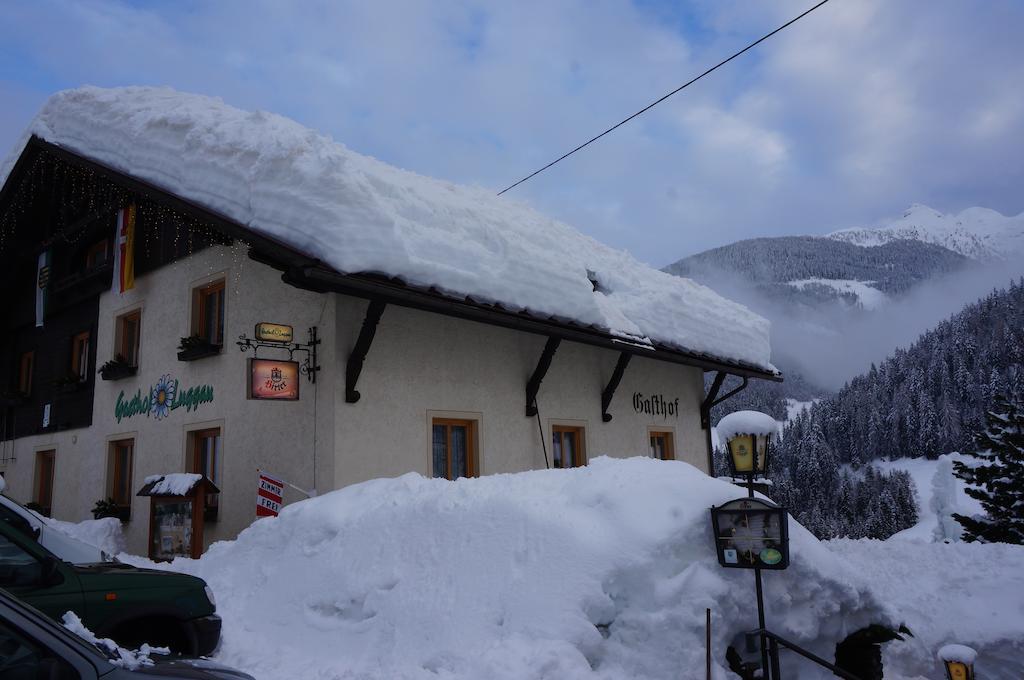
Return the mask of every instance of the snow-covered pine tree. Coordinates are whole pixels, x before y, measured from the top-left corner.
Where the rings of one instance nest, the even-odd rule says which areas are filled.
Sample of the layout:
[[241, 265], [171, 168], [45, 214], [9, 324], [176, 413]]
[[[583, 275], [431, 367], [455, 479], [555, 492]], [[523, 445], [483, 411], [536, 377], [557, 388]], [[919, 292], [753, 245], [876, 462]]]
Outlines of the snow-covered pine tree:
[[995, 395], [992, 409], [987, 414], [987, 427], [975, 437], [975, 452], [969, 455], [979, 460], [974, 464], [969, 465], [958, 461], [954, 462], [956, 475], [976, 488], [968, 487], [965, 492], [980, 501], [985, 512], [984, 516], [969, 517], [959, 514], [952, 515], [964, 528], [964, 541], [998, 542], [1024, 544], [1024, 409], [1019, 399]]

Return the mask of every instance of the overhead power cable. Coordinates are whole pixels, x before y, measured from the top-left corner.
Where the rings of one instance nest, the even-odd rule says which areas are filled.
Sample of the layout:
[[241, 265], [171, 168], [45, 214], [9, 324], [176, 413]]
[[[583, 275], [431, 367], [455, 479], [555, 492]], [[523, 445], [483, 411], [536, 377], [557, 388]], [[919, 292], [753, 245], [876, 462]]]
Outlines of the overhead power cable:
[[502, 190], [497, 195], [501, 195], [541, 173], [642, 114], [738, 57], [759, 44], [795, 23], [831, 0], [822, 0], [820, 2], [789, 21], [763, 36], [697, 76], [597, 135], [551, 162]]

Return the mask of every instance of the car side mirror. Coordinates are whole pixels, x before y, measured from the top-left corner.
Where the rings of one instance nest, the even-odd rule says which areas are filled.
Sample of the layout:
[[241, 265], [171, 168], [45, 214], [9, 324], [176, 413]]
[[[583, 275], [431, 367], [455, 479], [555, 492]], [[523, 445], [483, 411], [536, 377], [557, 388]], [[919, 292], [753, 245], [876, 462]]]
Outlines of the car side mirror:
[[50, 586], [57, 585], [65, 581], [59, 569], [59, 561], [52, 557], [48, 556], [42, 560], [41, 569], [41, 574], [39, 584], [42, 586]]

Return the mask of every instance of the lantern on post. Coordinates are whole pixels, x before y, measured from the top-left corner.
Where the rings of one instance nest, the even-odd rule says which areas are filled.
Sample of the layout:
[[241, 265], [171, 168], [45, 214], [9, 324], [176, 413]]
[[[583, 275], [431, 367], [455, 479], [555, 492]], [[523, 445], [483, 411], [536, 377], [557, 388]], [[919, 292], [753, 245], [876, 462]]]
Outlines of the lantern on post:
[[948, 680], [975, 680], [974, 663], [977, 655], [975, 650], [968, 646], [956, 644], [942, 646], [938, 653], [939, 659], [943, 662]]
[[764, 477], [767, 473], [769, 458], [774, 437], [778, 431], [778, 422], [766, 414], [754, 411], [738, 411], [723, 417], [717, 425], [718, 439], [726, 441], [730, 471], [733, 477], [746, 477], [749, 495], [753, 497], [753, 481], [755, 477]]

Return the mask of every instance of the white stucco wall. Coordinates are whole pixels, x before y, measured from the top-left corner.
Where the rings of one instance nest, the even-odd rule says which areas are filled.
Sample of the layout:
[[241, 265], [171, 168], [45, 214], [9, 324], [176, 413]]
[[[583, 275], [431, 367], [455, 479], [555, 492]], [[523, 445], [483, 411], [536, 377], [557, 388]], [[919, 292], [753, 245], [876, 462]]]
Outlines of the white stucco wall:
[[[320, 345], [321, 372], [315, 386], [302, 379], [300, 401], [291, 402], [247, 401], [247, 357], [234, 344], [240, 334], [252, 335], [257, 321], [293, 324], [297, 341], [305, 342], [308, 327], [334, 328], [332, 296], [314, 294], [283, 284], [277, 271], [248, 259], [245, 245], [211, 248], [136, 279], [135, 287], [122, 296], [104, 292], [100, 300], [97, 346], [97, 364], [114, 357], [115, 317], [138, 307], [142, 309], [139, 368], [136, 376], [115, 381], [96, 380], [92, 427], [19, 439], [14, 443], [16, 460], [6, 466], [9, 494], [25, 503], [33, 498], [34, 450], [56, 448], [53, 511], [56, 518], [72, 521], [87, 519], [96, 500], [106, 497], [108, 441], [134, 437], [135, 450], [132, 488], [138, 491], [147, 475], [185, 471], [187, 431], [216, 426], [222, 429], [220, 476], [221, 499], [218, 522], [206, 525], [205, 542], [232, 537], [255, 519], [256, 468], [265, 468], [306, 489], [329, 484], [333, 478], [333, 430], [330, 425], [336, 365], [330, 343]], [[183, 363], [175, 357], [181, 337], [190, 334], [192, 290], [203, 282], [225, 278], [225, 345], [220, 355]], [[144, 395], [164, 373], [178, 379], [180, 391], [202, 383], [214, 386], [214, 400], [190, 411], [180, 407], [161, 420], [141, 415], [116, 421], [114, 407], [121, 390], [129, 400], [140, 387]], [[134, 497], [131, 520], [124, 526], [130, 552], [147, 554], [149, 499]], [[285, 497], [286, 502], [304, 497], [289, 489]], [[314, 432], [317, 465], [314, 479]], [[265, 351], [261, 356], [282, 356]]]
[[[222, 428], [220, 518], [206, 527], [206, 543], [233, 537], [255, 519], [256, 468], [266, 469], [301, 487], [322, 492], [372, 478], [415, 472], [431, 475], [430, 417], [465, 417], [479, 421], [479, 469], [482, 475], [545, 467], [537, 419], [525, 417], [525, 386], [544, 347], [545, 337], [393, 306], [386, 308], [357, 386], [363, 397], [357, 404], [345, 403], [345, 365], [362, 323], [367, 303], [354, 298], [303, 291], [283, 283], [278, 271], [248, 259], [245, 245], [211, 248], [137, 279], [135, 288], [122, 296], [104, 292], [100, 300], [96, 363], [113, 358], [116, 317], [139, 307], [142, 311], [139, 373], [119, 381], [96, 381], [92, 427], [19, 439], [14, 442], [16, 459], [5, 466], [10, 495], [24, 502], [32, 499], [36, 450], [56, 448], [53, 516], [74, 522], [89, 518], [94, 503], [107, 495], [109, 441], [122, 438], [136, 439], [132, 487], [138, 491], [147, 475], [186, 470], [187, 432], [213, 426]], [[643, 358], [632, 359], [611, 405], [612, 422], [601, 422], [601, 394], [619, 358], [616, 352], [563, 341], [542, 384], [537, 399], [549, 457], [552, 424], [584, 426], [587, 457], [648, 455], [650, 428], [673, 432], [676, 458], [706, 469], [705, 437], [698, 418], [704, 387], [700, 369]], [[262, 321], [293, 325], [296, 340], [304, 343], [309, 326], [319, 327], [321, 371], [315, 386], [302, 379], [300, 400], [292, 403], [246, 400], [247, 357], [234, 344], [240, 334], [252, 335], [255, 324]], [[192, 289], [222, 276], [226, 282], [225, 347], [220, 355], [189, 362], [177, 361], [177, 344], [190, 333]], [[179, 389], [212, 384], [215, 399], [191, 411], [179, 407], [162, 420], [142, 415], [116, 421], [115, 405], [122, 390], [128, 400], [140, 388], [144, 394], [166, 373], [179, 380]], [[129, 552], [148, 553], [149, 499], [134, 497], [131, 519], [125, 526]], [[676, 417], [636, 413], [631, 400], [635, 392], [680, 400]], [[305, 497], [287, 488], [286, 503]]]
[[[360, 402], [345, 404], [343, 382], [336, 387], [337, 416], [335, 427], [337, 454], [335, 487], [409, 471], [430, 475], [430, 416], [461, 415], [479, 420], [480, 471], [483, 475], [545, 467], [537, 420], [525, 416], [525, 386], [543, 350], [546, 338], [487, 325], [389, 305], [384, 313], [359, 381]], [[650, 428], [674, 431], [676, 457], [706, 470], [706, 442], [699, 420], [699, 406], [704, 394], [701, 369], [635, 357], [630, 363], [609, 409], [614, 419], [607, 424], [601, 420], [601, 395], [618, 359], [617, 352], [563, 341], [540, 388], [537, 400], [550, 458], [551, 424], [584, 426], [588, 458], [599, 455], [627, 456], [648, 454]], [[338, 296], [337, 356], [347, 356], [357, 337], [367, 303]], [[675, 418], [637, 414], [632, 407], [633, 392], [680, 400], [680, 414]]]

